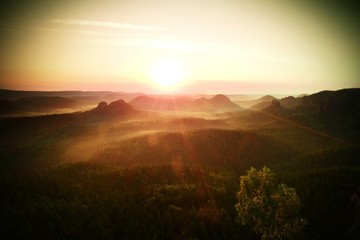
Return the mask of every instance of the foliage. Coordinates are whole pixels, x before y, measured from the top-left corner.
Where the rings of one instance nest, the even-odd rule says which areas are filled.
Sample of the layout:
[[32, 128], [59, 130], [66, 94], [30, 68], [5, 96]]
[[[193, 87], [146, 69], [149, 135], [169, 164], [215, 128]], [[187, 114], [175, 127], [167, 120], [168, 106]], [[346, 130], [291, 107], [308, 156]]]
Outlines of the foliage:
[[258, 172], [255, 168], [251, 168], [246, 175], [240, 177], [240, 190], [237, 194], [238, 203], [235, 206], [243, 224], [247, 224], [253, 227], [253, 231], [258, 234], [260, 234], [263, 240], [272, 239], [285, 239], [300, 231], [305, 226], [305, 220], [299, 216], [301, 205], [300, 200], [293, 188], [290, 188], [284, 184], [277, 184], [275, 175], [268, 167], [263, 167], [264, 168]]
[[[254, 129], [243, 130], [242, 124], [235, 119], [232, 124], [238, 124], [236, 128], [228, 128], [228, 120], [221, 129], [206, 129], [208, 120], [202, 122], [180, 119], [170, 124], [153, 119], [137, 121], [112, 120], [87, 122], [78, 115], [59, 116], [55, 115], [36, 118], [0, 120], [0, 191], [2, 195], [0, 202], [0, 232], [3, 239], [239, 239], [250, 240], [259, 238], [247, 225], [242, 225], [234, 208], [239, 184], [236, 176], [243, 175], [250, 166], [258, 167], [265, 165], [276, 171], [278, 181], [294, 187], [303, 204], [302, 215], [310, 221], [298, 239], [343, 239], [355, 221], [355, 217], [349, 208], [351, 197], [359, 186], [360, 172], [358, 157], [360, 150], [358, 146], [338, 142], [280, 122], [273, 122]], [[202, 130], [177, 128], [184, 125], [199, 125], [203, 125]], [[292, 194], [280, 187], [278, 198]]]
[[126, 168], [85, 162], [77, 163], [63, 164], [45, 171], [33, 171], [10, 177], [0, 176], [1, 183], [1, 190], [4, 195], [0, 209], [0, 231], [5, 239], [182, 239], [232, 239], [247, 233], [246, 228], [236, 228], [233, 206], [235, 202], [234, 192], [236, 187], [236, 176], [230, 172], [212, 172], [201, 169], [184, 169], [182, 176], [170, 165], [147, 166], [131, 168]]

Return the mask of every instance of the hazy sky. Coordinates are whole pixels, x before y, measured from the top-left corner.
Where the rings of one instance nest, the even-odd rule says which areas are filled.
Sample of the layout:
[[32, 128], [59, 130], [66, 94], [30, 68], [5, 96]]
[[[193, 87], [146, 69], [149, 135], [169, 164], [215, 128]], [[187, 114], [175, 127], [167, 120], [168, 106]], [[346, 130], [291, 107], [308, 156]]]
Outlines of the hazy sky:
[[181, 76], [177, 85], [170, 89], [175, 92], [228, 93], [268, 93], [310, 93], [326, 89], [336, 89], [354, 87], [360, 87], [360, 48], [359, 19], [354, 6], [336, 1], [269, 1], [214, 0], [202, 1], [147, 0], [105, 1], [85, 0], [39, 1], [3, 0], [0, 4], [0, 88], [30, 90], [97, 90], [159, 92], [169, 90], [166, 86], [160, 86], [154, 78], [154, 69], [161, 75], [163, 70], [168, 75], [159, 76], [166, 79], [172, 72]]

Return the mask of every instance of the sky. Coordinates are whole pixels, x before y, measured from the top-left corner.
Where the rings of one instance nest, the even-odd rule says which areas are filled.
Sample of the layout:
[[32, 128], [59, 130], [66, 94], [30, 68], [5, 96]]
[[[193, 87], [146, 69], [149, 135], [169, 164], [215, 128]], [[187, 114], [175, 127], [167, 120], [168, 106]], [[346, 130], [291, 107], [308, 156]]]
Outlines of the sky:
[[360, 69], [357, 65], [360, 61], [360, 18], [351, 4], [333, 0], [323, 1], [296, 1], [274, 0], [270, 1], [214, 0], [183, 1], [167, 0], [126, 0], [122, 1], [110, 0], [97, 1], [93, 0], [35, 0], [31, 1], [19, 0], [2, 0], [0, 6], [0, 88], [22, 90], [102, 90], [136, 92], [220, 93], [312, 93], [323, 90], [332, 90], [355, 87], [360, 87]]

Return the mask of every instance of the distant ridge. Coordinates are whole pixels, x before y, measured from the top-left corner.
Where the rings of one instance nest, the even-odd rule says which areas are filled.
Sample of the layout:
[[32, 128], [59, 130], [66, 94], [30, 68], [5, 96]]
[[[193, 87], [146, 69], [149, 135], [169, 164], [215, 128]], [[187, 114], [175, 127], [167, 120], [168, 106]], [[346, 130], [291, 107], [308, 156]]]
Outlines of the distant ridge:
[[105, 99], [108, 101], [113, 101], [117, 99], [123, 99], [127, 101], [143, 94], [143, 93], [114, 92], [112, 91], [28, 91], [14, 90], [0, 89], [0, 99], [14, 100], [22, 98], [35, 97], [61, 97], [74, 99], [83, 98], [96, 98]]
[[334, 91], [323, 91], [300, 98], [302, 105], [308, 105], [317, 106], [318, 110], [325, 113], [334, 114], [352, 113], [360, 115], [360, 88], [353, 88], [349, 89], [345, 89]]
[[[255, 100], [247, 101], [239, 100], [231, 101], [226, 95], [218, 94], [214, 96], [204, 95], [197, 98], [185, 96], [160, 95], [145, 95], [141, 93], [131, 93], [104, 91], [21, 91], [0, 89], [0, 117], [23, 116], [31, 116], [47, 114], [66, 113], [77, 111], [86, 111], [101, 101], [110, 102], [109, 107], [112, 102], [121, 99], [134, 109], [159, 111], [163, 110], [168, 111], [233, 111], [241, 110], [244, 107], [259, 110], [264, 109], [270, 106], [274, 100], [279, 101], [281, 107], [287, 110], [303, 109], [305, 111], [318, 111], [329, 114], [346, 113], [351, 112], [356, 113], [360, 113], [360, 88], [353, 88], [333, 91], [326, 90], [316, 93], [308, 95], [304, 94], [296, 97], [290, 96], [278, 99], [271, 95], [267, 95]], [[124, 104], [119, 102], [118, 104]]]
[[[343, 114], [360, 115], [360, 88], [353, 88], [351, 89], [343, 89], [335, 91], [329, 91], [327, 90], [316, 93], [309, 95], [305, 95], [298, 97], [289, 96], [278, 100], [278, 104], [277, 108], [281, 108], [287, 110], [293, 111], [310, 112], [308, 111], [318, 112], [335, 115]], [[251, 107], [254, 109], [263, 110], [267, 110], [274, 109], [274, 101], [277, 100], [273, 100], [268, 102], [262, 102]]]
[[31, 97], [25, 97], [13, 100], [5, 99], [0, 98], [0, 114], [2, 115], [22, 113], [43, 112], [49, 112], [53, 113], [62, 109], [70, 109], [75, 107], [75, 101], [72, 99], [63, 97], [55, 96], [35, 96]]
[[274, 101], [278, 101], [280, 107], [284, 109], [291, 110], [313, 111], [317, 111], [328, 114], [337, 114], [348, 113], [355, 114], [360, 113], [360, 88], [352, 88], [350, 89], [344, 89], [332, 91], [326, 90], [316, 93], [308, 95], [307, 94], [303, 94], [297, 97], [289, 96], [279, 99], [273, 98], [271, 101], [271, 96], [266, 96], [256, 100], [252, 101], [247, 101], [247, 104], [261, 101], [249, 107], [256, 110], [273, 109], [274, 105]]
[[190, 98], [181, 96], [166, 96], [162, 97], [156, 96], [149, 96], [145, 95], [139, 96], [128, 103], [136, 109], [149, 110], [159, 110], [176, 111], [174, 110], [183, 111], [233, 111], [242, 109], [238, 105], [232, 102], [226, 95], [219, 94], [209, 98], [202, 97], [194, 100]]
[[99, 91], [21, 91], [0, 89], [0, 117], [28, 116], [32, 116], [48, 114], [67, 113], [77, 111], [85, 111], [91, 108], [96, 104], [102, 101], [112, 102], [118, 99], [123, 99], [124, 101], [128, 101], [140, 95], [144, 95], [141, 93], [127, 93], [121, 92]]
[[261, 109], [265, 107], [269, 106], [272, 100], [276, 100], [278, 99], [273, 96], [269, 95], [266, 95], [260, 98], [255, 100], [238, 101], [235, 103], [237, 103], [242, 107], [258, 109]]
[[132, 106], [131, 106], [124, 101], [123, 99], [119, 99], [109, 104], [106, 103], [108, 102], [103, 101], [98, 104], [97, 107], [89, 111], [89, 113], [101, 116], [101, 115], [105, 115], [109, 116], [112, 115], [116, 115], [132, 113], [135, 111]]
[[38, 96], [36, 97], [26, 97], [15, 100], [14, 102], [23, 108], [28, 109], [44, 109], [63, 108], [69, 108], [74, 107], [75, 103], [75, 101], [71, 99], [66, 98], [57, 96]]

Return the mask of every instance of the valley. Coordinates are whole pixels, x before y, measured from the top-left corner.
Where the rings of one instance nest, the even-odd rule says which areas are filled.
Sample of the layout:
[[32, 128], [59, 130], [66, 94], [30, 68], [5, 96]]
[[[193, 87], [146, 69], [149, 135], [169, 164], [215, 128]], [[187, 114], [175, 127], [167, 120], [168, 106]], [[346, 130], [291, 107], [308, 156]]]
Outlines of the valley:
[[[287, 98], [278, 100], [271, 98], [269, 105], [261, 109], [236, 106], [227, 96], [203, 98], [213, 103], [205, 108], [190, 108], [174, 109], [180, 103], [173, 98], [161, 96], [160, 106], [152, 102], [141, 110], [130, 104], [132, 101], [102, 99], [88, 110], [62, 114], [51, 114], [38, 116], [4, 117], [0, 120], [1, 139], [0, 144], [0, 153], [1, 190], [4, 196], [1, 201], [1, 233], [8, 238], [61, 239], [189, 239], [258, 239], [248, 226], [240, 225], [235, 211], [236, 193], [239, 189], [239, 177], [252, 167], [259, 169], [266, 166], [275, 171], [280, 181], [294, 188], [302, 202], [302, 214], [308, 221], [306, 228], [298, 237], [302, 239], [337, 239], [356, 236], [356, 211], [352, 209], [359, 186], [360, 167], [358, 157], [360, 153], [359, 105], [360, 93], [358, 89], [332, 91], [292, 99], [298, 104], [286, 105]], [[220, 98], [220, 104], [213, 102]], [[187, 100], [193, 104], [196, 100]]]

